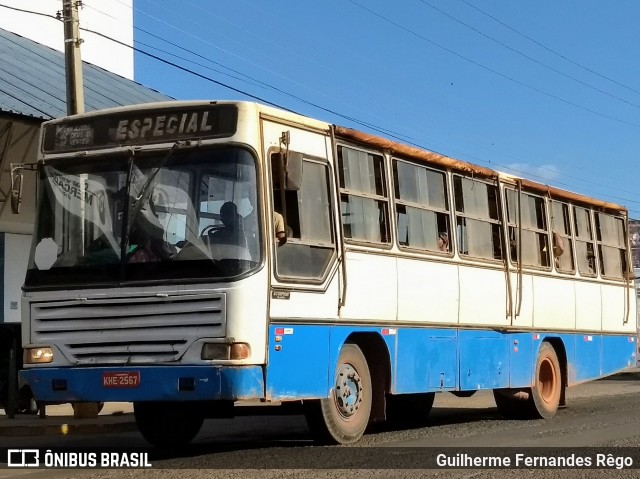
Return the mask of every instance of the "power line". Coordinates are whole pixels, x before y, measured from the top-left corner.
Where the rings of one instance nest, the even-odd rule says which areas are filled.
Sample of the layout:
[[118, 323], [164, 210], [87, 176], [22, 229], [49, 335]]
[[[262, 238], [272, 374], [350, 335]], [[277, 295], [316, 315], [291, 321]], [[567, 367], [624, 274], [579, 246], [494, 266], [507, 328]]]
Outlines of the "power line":
[[0, 4], [0, 7], [24, 13], [32, 14], [49, 18], [57, 19], [55, 16], [35, 11], [27, 10], [11, 6]]
[[[237, 88], [172, 62], [133, 46], [127, 44], [118, 40], [96, 31], [81, 27], [81, 30], [94, 34], [129, 48], [137, 52], [161, 62], [203, 79], [264, 103], [293, 113], [298, 113], [287, 107]], [[376, 126], [349, 116], [324, 107], [297, 97], [299, 101], [329, 113], [379, 132], [393, 137], [402, 141], [407, 141], [392, 134], [387, 130], [381, 127]], [[420, 146], [414, 143], [415, 146]]]
[[530, 61], [545, 68], [591, 89], [629, 105], [634, 107], [640, 109], [640, 105], [626, 100], [574, 77], [548, 65], [514, 48], [474, 27], [460, 20], [452, 15], [433, 5], [426, 0], [418, 0], [418, 1], [440, 13], [450, 19], [460, 24], [486, 38], [492, 41]]
[[[0, 7], [24, 13], [40, 16], [58, 21], [61, 21], [61, 17], [35, 11], [32, 11], [10, 6], [2, 4], [0, 4]], [[97, 89], [93, 87], [89, 81], [84, 86], [85, 90], [89, 91], [96, 95], [108, 100], [113, 103], [117, 103], [117, 101], [107, 95], [107, 91], [103, 89]], [[48, 96], [57, 99], [63, 106], [66, 102], [66, 99], [55, 97], [51, 91], [45, 90], [37, 85], [33, 84], [29, 84], [33, 89], [39, 91]], [[29, 50], [28, 54], [40, 58], [45, 58], [37, 52]], [[47, 117], [51, 115], [38, 109], [35, 109]], [[27, 84], [27, 80], [22, 80]]]
[[[197, 57], [233, 72], [245, 78], [244, 80], [228, 73], [217, 70], [202, 64], [159, 48], [144, 43], [138, 40], [137, 43], [171, 56], [235, 79], [249, 83], [253, 82], [255, 86], [261, 86], [272, 90], [315, 108], [328, 112], [391, 136], [397, 139], [407, 142], [415, 141], [415, 139], [399, 132], [363, 121], [326, 108], [282, 89], [226, 66], [221, 63], [204, 56], [190, 49], [184, 47], [176, 43], [165, 39], [146, 30], [131, 24], [126, 24], [133, 28], [154, 38]], [[105, 15], [117, 20], [116, 18], [94, 7], [88, 7], [91, 9]], [[183, 31], [174, 26], [163, 21], [161, 22], [166, 25], [181, 31]], [[191, 36], [203, 42], [210, 43], [192, 34]], [[150, 16], [154, 20], [161, 21], [155, 17]]]
[[518, 80], [465, 56], [418, 33], [384, 16], [353, 0], [346, 0], [351, 3], [377, 17], [436, 47], [445, 51], [463, 60], [512, 82], [525, 87], [536, 92], [574, 107], [591, 113], [604, 118], [634, 127], [640, 128], [640, 124], [613, 117], [581, 105], [540, 89], [534, 86]]
[[[263, 70], [273, 75], [281, 78], [299, 86], [300, 87], [314, 92], [329, 99], [336, 101], [335, 98], [330, 97], [326, 92], [311, 87], [307, 84], [302, 83], [294, 79], [292, 79], [276, 71], [271, 70], [230, 51], [226, 50], [215, 44], [203, 39], [192, 33], [179, 28], [167, 22], [137, 8], [135, 10], [148, 17], [158, 22], [204, 43], [226, 54], [230, 55], [255, 67]], [[371, 113], [349, 104], [341, 100], [337, 100], [348, 108], [357, 109], [364, 113], [372, 116], [378, 120], [383, 120]], [[411, 141], [413, 139], [394, 131], [386, 130], [395, 137], [404, 141]], [[155, 5], [166, 10], [166, 8], [150, 0], [149, 1]], [[288, 95], [292, 95], [281, 90], [278, 92]], [[308, 101], [297, 98], [298, 100], [309, 104]], [[197, 23], [190, 19], [192, 24], [197, 25]], [[272, 62], [276, 60], [269, 57]], [[337, 115], [344, 117], [341, 113]], [[167, 10], [176, 16], [175, 13]], [[317, 105], [310, 105], [317, 108]], [[320, 108], [326, 111], [323, 106]], [[372, 125], [370, 122], [366, 125]], [[121, 2], [120, 0], [115, 0]]]
[[510, 30], [537, 45], [545, 50], [582, 69], [600, 77], [628, 90], [640, 94], [640, 91], [611, 78], [577, 62], [558, 52], [550, 48], [533, 38], [525, 34], [488, 13], [466, 0], [460, 0], [462, 2]]
[[[131, 49], [156, 60], [201, 78], [255, 99], [264, 103], [292, 112], [294, 111], [286, 107], [218, 81], [172, 62], [98, 32], [85, 28], [81, 29], [97, 35]], [[383, 133], [417, 147], [425, 150], [434, 151], [419, 144], [414, 142], [409, 142], [389, 133], [388, 130], [382, 128], [326, 108], [300, 98], [299, 100], [324, 111], [366, 127], [378, 132]], [[494, 162], [490, 160], [486, 160], [463, 153], [463, 155], [485, 164], [489, 165], [493, 168], [507, 169], [516, 173], [522, 174], [523, 177], [537, 177], [548, 183], [549, 178], [529, 172], [524, 171]], [[602, 194], [602, 196], [633, 203], [640, 203], [640, 202], [607, 194]], [[582, 181], [588, 182], [582, 179], [565, 174], [564, 176]], [[565, 183], [553, 181], [555, 183], [570, 188], [571, 186]], [[50, 15], [40, 14], [50, 18], [56, 18]]]
[[[201, 78], [232, 89], [238, 92], [242, 91], [218, 81], [181, 66], [173, 63], [137, 48], [126, 44], [117, 40], [95, 31], [84, 28], [80, 28], [84, 31], [96, 34], [110, 40], [133, 49], [133, 50], [189, 73], [193, 74]], [[547, 179], [539, 175], [529, 173], [490, 161], [474, 158], [478, 161], [497, 166], [499, 168], [505, 168], [523, 175], [523, 177], [534, 177], [548, 181]], [[318, 106], [325, 111], [370, 128], [376, 131], [384, 133], [379, 127], [373, 126], [369, 126], [365, 123], [361, 121], [327, 109], [323, 107]], [[275, 107], [280, 108], [293, 113], [298, 113], [293, 110], [253, 95], [247, 94], [251, 97]], [[640, 201], [628, 200], [611, 195], [603, 194], [602, 196], [640, 204]], [[434, 151], [416, 143], [410, 142], [409, 144], [425, 150]], [[570, 185], [560, 182], [554, 183], [570, 188]]]
[[[261, 102], [293, 113], [297, 112], [287, 107], [250, 93], [187, 68], [167, 60], [104, 34], [91, 29], [80, 27], [81, 30], [91, 33], [133, 50], [144, 55], [193, 75]], [[347, 120], [402, 141], [408, 141], [401, 135], [386, 129], [324, 107], [264, 83], [266, 85], [282, 93], [290, 96], [308, 105]], [[53, 19], [58, 20], [55, 16], [8, 6], [0, 4], [0, 6], [25, 13], [36, 14]]]
[[[187, 4], [199, 9], [202, 12], [212, 16], [217, 19], [224, 21], [229, 24], [233, 26], [234, 28], [238, 28], [242, 29], [243, 28], [231, 23], [227, 22], [222, 18], [218, 16], [212, 14], [203, 8], [193, 4], [189, 2], [184, 2]], [[601, 184], [596, 182], [573, 176], [567, 175], [565, 174], [566, 177], [574, 179], [587, 184], [599, 186], [600, 188]], [[148, 1], [153, 4], [161, 7], [166, 10], [170, 13], [174, 13], [151, 0]], [[197, 39], [206, 43], [206, 41], [196, 35], [192, 34], [191, 36]], [[287, 48], [274, 43], [267, 39], [263, 39], [277, 46], [280, 48]], [[535, 165], [537, 169], [549, 170], [543, 166]], [[244, 30], [256, 37], [262, 39], [263, 38], [247, 30]], [[177, 47], [190, 52], [195, 53], [176, 44]], [[151, 34], [154, 37], [159, 39], [164, 42], [165, 40], [155, 35]], [[162, 21], [163, 24], [171, 26], [173, 28], [177, 28], [171, 25], [164, 21]], [[625, 192], [633, 195], [635, 195], [638, 193], [634, 192], [627, 191]], [[160, 21], [156, 17], [150, 16], [153, 20]], [[524, 161], [517, 158], [513, 158], [517, 161]], [[136, 9], [142, 13], [146, 13], [140, 10], [136, 8]], [[206, 59], [206, 57], [201, 56], [201, 57]], [[401, 135], [405, 137], [407, 135]], [[133, 26], [137, 29], [138, 27]], [[171, 44], [176, 45], [171, 42]], [[395, 133], [399, 135], [396, 131]], [[505, 156], [510, 156], [509, 154]], [[295, 98], [299, 99], [298, 97]], [[115, 0], [118, 1], [120, 0]], [[153, 48], [155, 47], [150, 47]], [[406, 141], [408, 140], [403, 140]], [[506, 167], [509, 168], [511, 167]]]
[[[185, 0], [185, 4], [189, 5], [208, 15], [210, 15], [219, 20], [223, 21], [237, 29], [240, 29], [258, 38], [269, 42], [281, 48], [287, 48], [275, 43], [268, 39], [263, 38], [248, 30], [244, 30], [242, 27], [226, 21], [224, 18], [214, 15], [205, 9]], [[203, 56], [172, 42], [171, 42], [140, 28], [133, 25], [129, 25], [136, 29], [144, 32], [161, 41], [166, 42], [190, 53], [197, 55], [202, 58], [227, 68], [229, 68], [217, 62], [210, 60]], [[564, 174], [565, 177], [571, 178], [590, 185], [601, 187], [600, 183], [569, 175]], [[160, 20], [153, 16], [149, 15], [137, 8], [134, 10], [136, 10], [148, 16], [154, 20], [162, 22], [162, 23], [178, 30], [179, 31], [183, 31], [163, 20]], [[406, 135], [393, 131], [391, 132], [396, 135], [395, 138], [404, 137], [403, 141], [415, 143], [412, 138], [410, 138]], [[147, 0], [152, 4], [161, 8], [172, 14], [175, 13], [165, 7], [151, 0]], [[158, 50], [164, 53], [184, 60], [202, 66], [202, 65], [183, 58], [160, 49]], [[191, 32], [190, 36], [205, 43], [210, 43]], [[545, 165], [534, 165], [536, 168], [544, 170], [549, 170], [543, 166]], [[144, 44], [138, 41], [138, 43], [153, 49], [158, 49], [155, 47]], [[278, 92], [291, 96], [288, 92], [282, 92], [282, 90], [276, 88]], [[505, 156], [510, 157], [518, 161], [525, 161], [520, 159], [515, 158], [510, 155], [505, 154]], [[625, 192], [636, 196], [639, 193], [627, 191]], [[302, 101], [298, 96], [292, 96], [296, 99]], [[252, 79], [262, 84], [265, 83], [258, 80]], [[120, 0], [115, 0], [124, 5], [126, 5]], [[270, 85], [265, 85], [269, 88], [275, 88]], [[217, 72], [217, 70], [209, 68], [211, 70]], [[241, 75], [247, 76], [242, 73], [238, 72]], [[97, 11], [97, 9], [90, 7]], [[100, 12], [106, 15], [104, 12]], [[208, 68], [205, 65], [204, 68]], [[224, 74], [226, 73], [218, 72], [220, 73]]]

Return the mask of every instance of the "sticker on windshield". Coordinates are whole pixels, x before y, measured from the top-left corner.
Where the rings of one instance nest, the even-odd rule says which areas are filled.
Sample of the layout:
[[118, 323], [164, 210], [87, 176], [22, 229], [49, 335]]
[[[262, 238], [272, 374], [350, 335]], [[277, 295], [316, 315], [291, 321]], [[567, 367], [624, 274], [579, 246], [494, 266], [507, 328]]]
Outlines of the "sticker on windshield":
[[34, 262], [36, 266], [39, 270], [49, 270], [57, 260], [58, 250], [58, 246], [52, 238], [43, 238], [38, 244], [35, 249]]

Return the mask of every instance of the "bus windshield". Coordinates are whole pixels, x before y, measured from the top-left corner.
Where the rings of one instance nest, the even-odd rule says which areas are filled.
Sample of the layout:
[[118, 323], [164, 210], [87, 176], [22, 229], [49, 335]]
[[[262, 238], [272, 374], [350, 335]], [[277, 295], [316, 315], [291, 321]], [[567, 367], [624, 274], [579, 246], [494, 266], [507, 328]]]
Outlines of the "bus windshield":
[[62, 159], [46, 163], [40, 168], [38, 217], [25, 287], [111, 284], [115, 286], [124, 282], [141, 282], [230, 279], [246, 273], [257, 267], [261, 259], [257, 207], [256, 163], [252, 155], [243, 148], [211, 148], [155, 152], [151, 154], [110, 155], [92, 159]]

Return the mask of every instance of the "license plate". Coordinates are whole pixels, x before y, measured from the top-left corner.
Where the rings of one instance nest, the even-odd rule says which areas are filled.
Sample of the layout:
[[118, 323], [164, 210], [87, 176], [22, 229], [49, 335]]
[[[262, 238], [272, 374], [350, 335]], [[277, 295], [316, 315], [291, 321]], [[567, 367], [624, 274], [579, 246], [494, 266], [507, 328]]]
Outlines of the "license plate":
[[134, 388], [140, 385], [140, 371], [129, 371], [127, 372], [104, 372], [102, 376], [103, 388]]

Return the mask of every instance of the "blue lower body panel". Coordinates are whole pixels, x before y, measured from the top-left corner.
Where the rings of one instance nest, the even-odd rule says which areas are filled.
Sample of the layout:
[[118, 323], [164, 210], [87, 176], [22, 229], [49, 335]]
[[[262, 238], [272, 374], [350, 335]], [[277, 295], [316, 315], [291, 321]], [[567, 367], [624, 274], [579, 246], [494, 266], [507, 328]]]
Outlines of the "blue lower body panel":
[[556, 349], [560, 363], [566, 366], [568, 385], [607, 376], [635, 365], [635, 336], [594, 334], [521, 331], [502, 331], [477, 329], [348, 325], [311, 325], [276, 323], [269, 328], [269, 360], [266, 370], [266, 389], [268, 398], [280, 400], [328, 397], [334, 384], [336, 367], [341, 348], [345, 342], [357, 342], [367, 336], [382, 346], [367, 358], [371, 370], [378, 366], [390, 373], [389, 390], [392, 394], [449, 391], [465, 391], [530, 387], [534, 385], [538, 352], [543, 342], [551, 342]]
[[[282, 324], [270, 325], [268, 345], [269, 357], [267, 366], [193, 366], [171, 365], [128, 367], [35, 367], [20, 372], [21, 383], [29, 385], [38, 401], [52, 402], [93, 401], [195, 401], [255, 399], [290, 400], [328, 397], [335, 384], [336, 370], [341, 350], [346, 341], [361, 344], [369, 362], [370, 369], [389, 376], [389, 391], [393, 394], [446, 391], [530, 387], [534, 381], [536, 360], [542, 341], [552, 342], [561, 364], [565, 364], [569, 385], [609, 375], [636, 365], [634, 335], [596, 335], [580, 333], [521, 332], [442, 328], [344, 325]], [[115, 373], [135, 378], [134, 385], [127, 383], [118, 387], [107, 387], [104, 377], [112, 377]]]
[[[140, 366], [140, 367], [34, 368], [20, 371], [20, 383], [30, 387], [37, 400], [49, 402], [98, 401], [196, 401], [219, 400], [256, 399], [264, 397], [264, 381], [263, 368], [259, 366], [217, 367], [213, 366]], [[109, 376], [114, 373], [129, 373], [130, 377], [139, 377], [132, 381], [138, 385], [127, 384], [119, 387], [106, 387], [103, 382], [105, 374]]]

